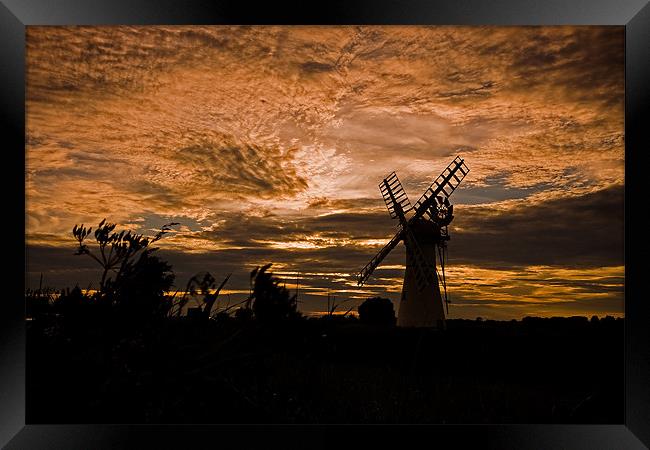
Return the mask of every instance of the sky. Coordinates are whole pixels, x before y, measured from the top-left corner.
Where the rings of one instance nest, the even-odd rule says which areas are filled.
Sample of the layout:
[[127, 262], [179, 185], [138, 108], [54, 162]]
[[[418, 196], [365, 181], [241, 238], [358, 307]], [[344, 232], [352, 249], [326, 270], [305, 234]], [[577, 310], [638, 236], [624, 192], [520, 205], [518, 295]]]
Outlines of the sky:
[[471, 170], [451, 197], [455, 217], [450, 226], [446, 272], [451, 318], [517, 319], [525, 316], [624, 315], [623, 203], [624, 181], [624, 27], [290, 26], [174, 26], [28, 27], [26, 54], [26, 286], [37, 287], [42, 273], [45, 286], [97, 287], [101, 271], [89, 257], [74, 256], [75, 242], [70, 230], [76, 224], [95, 226], [105, 218], [123, 228], [150, 235], [168, 221], [181, 223], [158, 243], [158, 255], [171, 262], [181, 290], [193, 274], [207, 270], [219, 280], [232, 273], [221, 300], [233, 303], [249, 295], [249, 271], [267, 262], [293, 293], [299, 277], [299, 308], [308, 314], [326, 311], [328, 292], [343, 312], [376, 295], [390, 298], [398, 309], [405, 259], [404, 244], [397, 246], [361, 289], [356, 284], [356, 274], [396, 232], [377, 185], [395, 170], [413, 204], [457, 154]]

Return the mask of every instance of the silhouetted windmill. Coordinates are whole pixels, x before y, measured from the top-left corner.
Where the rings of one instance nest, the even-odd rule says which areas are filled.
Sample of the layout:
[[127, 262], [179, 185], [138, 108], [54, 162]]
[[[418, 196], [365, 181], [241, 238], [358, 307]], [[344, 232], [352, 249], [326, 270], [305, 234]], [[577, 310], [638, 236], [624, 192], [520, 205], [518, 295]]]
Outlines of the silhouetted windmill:
[[[448, 199], [469, 171], [463, 160], [458, 155], [452, 162], [429, 187], [412, 208], [410, 202], [395, 172], [393, 172], [380, 183], [379, 187], [392, 219], [399, 219], [398, 232], [388, 243], [361, 271], [358, 276], [358, 285], [362, 286], [375, 269], [400, 241], [404, 240], [406, 247], [406, 267], [399, 310], [398, 326], [444, 326], [445, 315], [439, 281], [444, 288], [445, 302], [448, 305], [444, 267], [449, 236], [447, 227], [453, 218], [453, 208]], [[441, 276], [436, 269], [436, 252], [440, 262]]]

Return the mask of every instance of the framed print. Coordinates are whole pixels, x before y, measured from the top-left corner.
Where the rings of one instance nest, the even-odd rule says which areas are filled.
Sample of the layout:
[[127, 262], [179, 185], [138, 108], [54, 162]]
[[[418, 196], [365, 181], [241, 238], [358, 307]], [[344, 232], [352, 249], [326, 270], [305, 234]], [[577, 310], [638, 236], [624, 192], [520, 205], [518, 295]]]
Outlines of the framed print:
[[649, 5], [632, 0], [621, 3], [479, 2], [334, 3], [310, 10], [287, 6], [192, 2], [2, 2], [2, 116], [10, 131], [5, 142], [10, 203], [5, 222], [11, 270], [2, 343], [2, 444], [9, 448], [208, 447], [218, 437], [251, 447], [270, 439], [337, 442], [351, 435], [402, 446], [405, 439], [495, 448], [645, 448], [650, 442], [648, 315], [643, 296], [645, 136], [642, 117], [648, 100]]

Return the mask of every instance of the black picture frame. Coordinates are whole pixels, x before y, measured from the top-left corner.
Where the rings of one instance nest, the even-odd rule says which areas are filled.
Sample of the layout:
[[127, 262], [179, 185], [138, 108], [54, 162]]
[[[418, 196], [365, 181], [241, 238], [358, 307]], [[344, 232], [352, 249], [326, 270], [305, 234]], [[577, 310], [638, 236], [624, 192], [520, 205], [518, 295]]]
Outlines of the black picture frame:
[[7, 218], [24, 217], [25, 31], [26, 25], [193, 24], [358, 24], [537, 25], [625, 25], [626, 42], [625, 167], [626, 175], [625, 198], [625, 423], [608, 425], [397, 425], [392, 426], [286, 425], [35, 425], [25, 424], [25, 345], [24, 286], [14, 282], [3, 300], [0, 350], [0, 443], [8, 449], [65, 448], [192, 448], [215, 447], [232, 440], [241, 448], [251, 448], [255, 443], [268, 445], [273, 439], [303, 447], [314, 445], [339, 445], [353, 437], [361, 438], [366, 446], [376, 443], [406, 447], [449, 443], [456, 447], [515, 449], [540, 448], [638, 449], [650, 445], [650, 322], [643, 286], [647, 244], [643, 219], [647, 203], [644, 199], [642, 172], [647, 168], [648, 139], [643, 120], [650, 100], [650, 6], [646, 0], [534, 0], [378, 1], [333, 1], [307, 7], [307, 3], [295, 1], [283, 3], [235, 1], [59, 0], [3, 0], [0, 4], [0, 82], [2, 121], [7, 131], [3, 140], [3, 154], [9, 166], [4, 171], [6, 206], [3, 224], [4, 240], [13, 247], [4, 259], [9, 269], [8, 280], [25, 279], [25, 222]]

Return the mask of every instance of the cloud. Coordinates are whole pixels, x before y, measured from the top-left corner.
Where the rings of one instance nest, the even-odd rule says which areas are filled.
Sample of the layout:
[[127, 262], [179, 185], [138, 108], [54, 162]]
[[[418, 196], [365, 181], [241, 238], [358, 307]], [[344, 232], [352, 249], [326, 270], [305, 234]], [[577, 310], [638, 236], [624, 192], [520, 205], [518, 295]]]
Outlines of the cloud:
[[[290, 196], [307, 188], [307, 181], [296, 173], [296, 168], [293, 162], [296, 149], [262, 148], [253, 144], [241, 145], [224, 140], [218, 143], [207, 143], [179, 149], [170, 155], [171, 165], [178, 175], [169, 180], [177, 186], [181, 185], [187, 196], [197, 192], [210, 193], [217, 191], [222, 198], [227, 196], [234, 197], [257, 195], [262, 198]], [[165, 183], [159, 179], [160, 184]]]
[[532, 204], [526, 201], [517, 202], [498, 211], [486, 206], [456, 208], [456, 217], [451, 226], [452, 239], [449, 245], [453, 261], [500, 265], [573, 265], [578, 266], [619, 265], [623, 264], [623, 189], [620, 185], [577, 197], [552, 199]]
[[[490, 313], [490, 317], [510, 318], [536, 312], [545, 315], [584, 311], [608, 313], [622, 311], [623, 280], [621, 187], [616, 187], [572, 199], [552, 200], [530, 204], [525, 199], [508, 204], [497, 213], [484, 206], [458, 206], [451, 231], [447, 277], [456, 312], [464, 317], [487, 314], [484, 308], [502, 308]], [[316, 308], [322, 295], [329, 289], [342, 299], [361, 299], [370, 295], [383, 295], [398, 300], [404, 271], [404, 248], [400, 245], [387, 258], [362, 289], [356, 287], [356, 273], [386, 242], [394, 230], [386, 213], [349, 213], [305, 217], [300, 220], [271, 216], [253, 218], [232, 216], [223, 219], [219, 227], [208, 231], [173, 234], [160, 242], [160, 254], [172, 263], [178, 276], [176, 285], [180, 287], [195, 273], [206, 269], [216, 274], [234, 273], [229, 289], [245, 292], [248, 287], [247, 272], [258, 265], [273, 262], [275, 271], [293, 285], [298, 271], [305, 292], [306, 310]], [[32, 283], [43, 270], [47, 279], [87, 284], [97, 278], [87, 261], [71, 256], [73, 243], [70, 237], [67, 252], [55, 247], [31, 246], [28, 256]], [[203, 240], [216, 244], [197, 254], [195, 240]]]
[[[277, 261], [277, 270], [327, 274], [304, 281], [321, 295], [326, 285], [356, 297], [353, 275], [395, 231], [376, 186], [386, 174], [396, 170], [413, 203], [456, 154], [462, 154], [471, 170], [453, 197], [457, 210], [450, 249], [452, 263], [491, 271], [490, 277], [508, 270], [524, 272], [531, 266], [619, 267], [622, 260], [622, 187], [624, 183], [624, 27], [390, 27], [122, 26], [118, 27], [28, 27], [26, 85], [26, 229], [28, 245], [44, 260], [31, 259], [30, 274], [61, 263], [51, 252], [63, 247], [73, 224], [97, 222], [105, 217], [131, 229], [150, 230], [169, 218], [185, 225], [161, 246], [184, 276], [216, 257], [215, 271], [237, 270], [262, 261]], [[366, 292], [399, 294], [400, 270], [383, 270]], [[404, 264], [401, 245], [389, 256], [388, 266]], [[63, 265], [54, 279], [72, 281], [72, 273]], [[532, 295], [524, 281], [515, 277], [523, 295]], [[573, 292], [569, 279], [561, 288]]]
[[300, 64], [300, 68], [304, 71], [308, 73], [313, 73], [328, 72], [333, 70], [336, 68], [330, 64], [313, 61], [307, 61]]

